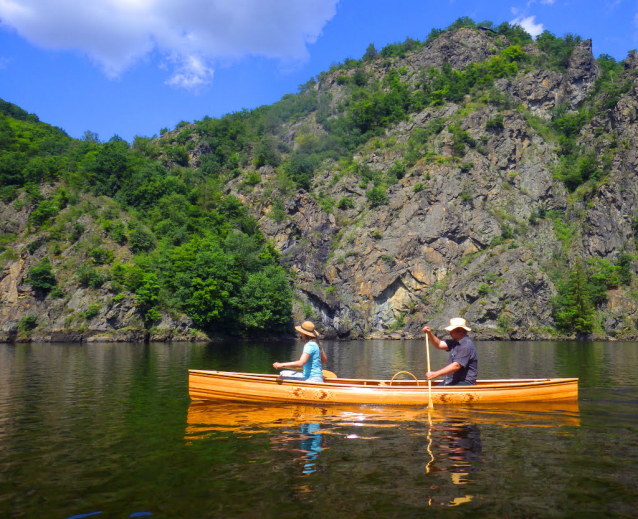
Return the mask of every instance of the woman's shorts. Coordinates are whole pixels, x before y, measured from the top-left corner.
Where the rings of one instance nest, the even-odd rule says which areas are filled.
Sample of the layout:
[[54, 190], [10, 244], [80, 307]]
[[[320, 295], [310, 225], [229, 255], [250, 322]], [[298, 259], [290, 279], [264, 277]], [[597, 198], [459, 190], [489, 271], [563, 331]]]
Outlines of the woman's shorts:
[[285, 380], [292, 380], [314, 382], [324, 383], [323, 377], [311, 377], [306, 379], [303, 374], [303, 372], [296, 371], [292, 370], [282, 370], [280, 373], [280, 377]]

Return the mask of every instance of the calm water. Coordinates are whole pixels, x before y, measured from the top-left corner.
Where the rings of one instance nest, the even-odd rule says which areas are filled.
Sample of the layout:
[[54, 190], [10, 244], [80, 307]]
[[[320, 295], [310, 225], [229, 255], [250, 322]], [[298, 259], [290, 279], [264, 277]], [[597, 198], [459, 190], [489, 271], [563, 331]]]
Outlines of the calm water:
[[[548, 407], [438, 407], [431, 413], [424, 409], [348, 408], [214, 404], [190, 404], [187, 387], [187, 368], [271, 372], [271, 362], [299, 358], [302, 344], [182, 344], [0, 345], [0, 517], [66, 518], [77, 516], [102, 518], [151, 517], [161, 518], [256, 517], [296, 518], [421, 517], [636, 517], [638, 502], [638, 343], [478, 342], [480, 378], [580, 377], [580, 397], [578, 403]], [[424, 346], [420, 341], [362, 341], [325, 344], [330, 360], [326, 367], [345, 377], [386, 378], [403, 369], [422, 377], [426, 369]], [[436, 369], [445, 364], [445, 352], [434, 351], [431, 366]]]

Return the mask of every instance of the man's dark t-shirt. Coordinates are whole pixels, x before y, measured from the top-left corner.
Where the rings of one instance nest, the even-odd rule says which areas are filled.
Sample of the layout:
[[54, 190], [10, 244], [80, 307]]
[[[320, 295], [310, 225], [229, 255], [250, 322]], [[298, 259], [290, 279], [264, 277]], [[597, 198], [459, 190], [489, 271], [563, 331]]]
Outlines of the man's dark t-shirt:
[[476, 347], [470, 338], [466, 336], [459, 341], [449, 340], [445, 340], [449, 353], [448, 363], [457, 362], [462, 366], [459, 370], [451, 374], [446, 375], [445, 380], [445, 385], [454, 385], [464, 381], [466, 384], [476, 385], [478, 366], [478, 357]]

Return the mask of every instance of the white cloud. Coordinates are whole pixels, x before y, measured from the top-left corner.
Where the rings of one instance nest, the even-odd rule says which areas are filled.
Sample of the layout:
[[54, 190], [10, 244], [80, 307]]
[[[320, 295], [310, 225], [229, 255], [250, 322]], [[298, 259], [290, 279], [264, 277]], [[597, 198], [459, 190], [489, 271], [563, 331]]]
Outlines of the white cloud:
[[308, 58], [307, 45], [316, 41], [326, 23], [335, 16], [337, 0], [68, 0], [0, 0], [0, 25], [9, 27], [33, 44], [46, 49], [79, 50], [87, 55], [101, 67], [109, 78], [118, 77], [129, 67], [155, 50], [166, 57], [172, 68], [172, 75], [167, 83], [177, 87], [195, 88], [211, 81], [214, 64], [220, 60], [239, 59], [248, 55], [256, 55], [288, 61], [302, 61]]
[[510, 22], [511, 25], [519, 25], [533, 37], [540, 35], [544, 29], [543, 24], [539, 23], [538, 25], [534, 23], [536, 17], [532, 16], [526, 17], [520, 16]]

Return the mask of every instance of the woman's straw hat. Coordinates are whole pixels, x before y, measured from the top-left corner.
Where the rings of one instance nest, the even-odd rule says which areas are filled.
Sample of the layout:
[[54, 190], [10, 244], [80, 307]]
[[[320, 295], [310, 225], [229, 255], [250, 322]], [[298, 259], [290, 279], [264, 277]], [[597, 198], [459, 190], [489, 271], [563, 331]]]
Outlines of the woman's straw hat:
[[301, 326], [295, 326], [295, 329], [300, 332], [311, 337], [318, 337], [318, 334], [316, 333], [315, 326], [312, 322], [308, 321], [306, 321], [301, 324]]
[[450, 321], [450, 325], [444, 329], [448, 331], [449, 331], [453, 330], [457, 328], [462, 328], [466, 330], [467, 331], [471, 331], [471, 327], [470, 329], [466, 324], [466, 323], [465, 319], [461, 318], [452, 318]]

